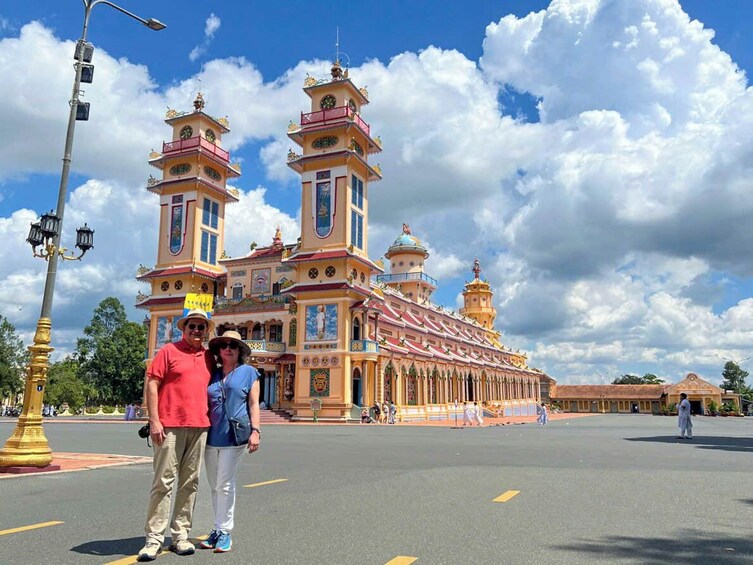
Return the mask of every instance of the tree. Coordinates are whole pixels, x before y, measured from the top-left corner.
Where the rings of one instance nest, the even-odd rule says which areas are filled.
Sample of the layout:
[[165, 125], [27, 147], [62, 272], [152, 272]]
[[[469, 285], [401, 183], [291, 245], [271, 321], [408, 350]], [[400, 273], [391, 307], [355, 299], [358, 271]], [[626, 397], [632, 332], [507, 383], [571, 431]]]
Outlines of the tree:
[[612, 384], [661, 384], [665, 382], [664, 380], [651, 373], [647, 373], [642, 377], [632, 374], [626, 374], [621, 377], [615, 378]]
[[87, 398], [93, 395], [93, 391], [90, 386], [83, 381], [79, 375], [79, 363], [74, 357], [68, 356], [63, 360], [52, 364], [48, 372], [48, 380], [45, 392], [45, 398], [48, 403], [57, 407], [64, 403], [68, 404], [70, 409], [74, 411], [83, 406]]
[[722, 389], [729, 390], [746, 397], [750, 396], [751, 392], [749, 388], [745, 384], [745, 380], [749, 373], [741, 369], [738, 364], [732, 361], [726, 362], [722, 373], [722, 377], [724, 380], [720, 386]]
[[146, 329], [140, 324], [128, 321], [125, 314], [125, 309], [118, 299], [111, 297], [105, 299], [95, 308], [91, 322], [84, 330], [85, 337], [78, 340], [77, 351], [80, 368], [79, 373], [83, 380], [94, 388], [94, 397], [104, 403], [127, 403], [141, 398], [144, 378], [144, 355], [147, 345]]
[[29, 355], [20, 338], [16, 333], [16, 328], [4, 316], [0, 315], [0, 399], [9, 396], [13, 397], [23, 389], [24, 383], [24, 368], [28, 363]]

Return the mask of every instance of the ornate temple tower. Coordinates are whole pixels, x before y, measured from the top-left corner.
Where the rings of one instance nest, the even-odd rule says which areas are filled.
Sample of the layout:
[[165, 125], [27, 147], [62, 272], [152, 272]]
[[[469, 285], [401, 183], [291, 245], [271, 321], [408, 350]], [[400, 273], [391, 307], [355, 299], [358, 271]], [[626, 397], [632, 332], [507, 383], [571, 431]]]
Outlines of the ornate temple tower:
[[225, 270], [218, 262], [224, 248], [224, 226], [225, 206], [238, 200], [236, 190], [226, 188], [227, 179], [240, 176], [240, 167], [229, 162], [229, 152], [221, 148], [221, 136], [229, 131], [227, 118], [216, 119], [204, 112], [204, 101], [200, 92], [194, 102], [194, 112], [167, 111], [165, 122], [173, 128], [171, 141], [163, 143], [163, 153], [152, 152], [148, 161], [151, 165], [162, 171], [161, 178], [150, 177], [147, 189], [160, 197], [160, 218], [157, 260], [154, 268], [140, 267], [137, 279], [151, 284], [151, 296], [139, 294], [137, 307], [150, 311], [148, 358], [152, 358], [157, 350], [168, 341], [175, 341], [181, 337], [175, 324], [182, 315], [186, 293], [223, 295]]
[[493, 293], [488, 282], [480, 279], [481, 268], [477, 258], [471, 271], [474, 273], [474, 280], [466, 284], [463, 291], [464, 303], [464, 307], [460, 310], [460, 314], [467, 316], [476, 320], [487, 330], [494, 330], [494, 323], [496, 316], [496, 310], [493, 305]]
[[377, 342], [368, 340], [375, 328], [368, 328], [368, 314], [364, 315], [362, 305], [371, 296], [370, 281], [372, 275], [381, 272], [381, 268], [368, 258], [368, 200], [370, 183], [381, 179], [381, 170], [368, 162], [368, 155], [381, 152], [381, 141], [372, 137], [370, 127], [361, 117], [361, 110], [368, 102], [368, 91], [356, 87], [338, 61], [331, 67], [331, 78], [322, 81], [307, 76], [303, 90], [311, 98], [311, 111], [300, 115], [300, 125], [290, 123], [288, 137], [302, 148], [302, 154], [289, 151], [288, 165], [301, 175], [301, 236], [298, 245], [285, 262], [296, 266], [298, 282], [287, 290], [295, 295], [297, 304], [296, 403], [293, 408], [298, 415], [306, 418], [312, 400], [322, 401], [321, 416], [335, 418], [348, 417], [354, 395], [350, 375], [354, 362], [367, 379], [376, 372]]
[[385, 258], [389, 260], [391, 265], [390, 274], [381, 275], [377, 276], [377, 282], [382, 282], [400, 291], [406, 297], [420, 304], [426, 303], [437, 286], [437, 281], [424, 272], [424, 262], [429, 256], [427, 249], [418, 238], [412, 235], [409, 226], [404, 223], [402, 233], [393, 243], [385, 254]]

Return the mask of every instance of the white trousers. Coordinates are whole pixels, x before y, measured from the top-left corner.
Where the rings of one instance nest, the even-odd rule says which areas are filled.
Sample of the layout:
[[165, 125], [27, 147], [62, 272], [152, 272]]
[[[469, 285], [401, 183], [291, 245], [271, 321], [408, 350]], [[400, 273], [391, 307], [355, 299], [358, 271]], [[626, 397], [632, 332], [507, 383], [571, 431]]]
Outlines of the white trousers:
[[234, 526], [234, 512], [236, 489], [236, 477], [239, 464], [247, 450], [247, 446], [229, 447], [217, 447], [207, 446], [204, 455], [207, 476], [211, 492], [211, 496], [215, 519], [214, 529], [230, 533]]

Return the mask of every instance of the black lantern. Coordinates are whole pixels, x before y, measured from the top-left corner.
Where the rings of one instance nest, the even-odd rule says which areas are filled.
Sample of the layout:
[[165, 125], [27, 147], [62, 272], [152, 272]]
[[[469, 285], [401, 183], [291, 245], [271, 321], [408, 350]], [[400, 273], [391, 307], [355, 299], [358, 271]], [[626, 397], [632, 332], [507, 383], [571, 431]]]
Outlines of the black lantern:
[[93, 237], [94, 231], [90, 229], [86, 223], [85, 223], [84, 227], [76, 229], [77, 234], [77, 238], [76, 247], [80, 249], [85, 254], [89, 249], [93, 248]]
[[50, 212], [42, 216], [39, 224], [42, 235], [46, 238], [54, 238], [58, 233], [60, 223], [60, 219], [56, 216], [52, 210]]
[[29, 234], [26, 241], [34, 248], [38, 247], [44, 243], [44, 237], [40, 228], [40, 223], [38, 222], [36, 223], [32, 223], [30, 229]]

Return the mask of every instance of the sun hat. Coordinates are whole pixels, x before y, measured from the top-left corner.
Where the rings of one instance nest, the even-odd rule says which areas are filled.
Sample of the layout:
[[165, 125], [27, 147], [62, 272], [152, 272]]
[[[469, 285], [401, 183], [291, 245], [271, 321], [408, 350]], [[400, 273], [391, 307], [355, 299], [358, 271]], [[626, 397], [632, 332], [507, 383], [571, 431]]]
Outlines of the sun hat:
[[184, 328], [189, 319], [198, 319], [206, 323], [207, 327], [207, 334], [211, 333], [214, 329], [215, 324], [207, 315], [205, 311], [201, 309], [192, 309], [182, 318], [178, 320], [176, 324], [178, 329], [182, 332], [184, 331]]
[[237, 331], [229, 330], [224, 332], [221, 336], [214, 337], [209, 343], [210, 350], [217, 352], [219, 349], [219, 345], [224, 342], [231, 341], [237, 343], [241, 352], [246, 356], [249, 356], [251, 352], [249, 345], [243, 341], [240, 335]]

